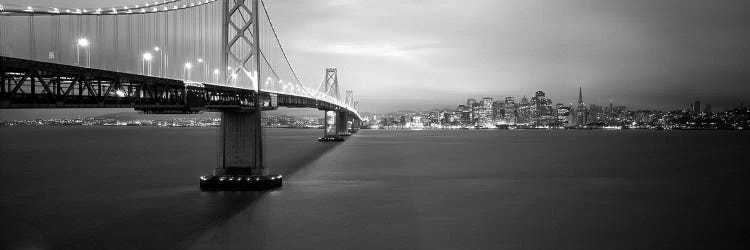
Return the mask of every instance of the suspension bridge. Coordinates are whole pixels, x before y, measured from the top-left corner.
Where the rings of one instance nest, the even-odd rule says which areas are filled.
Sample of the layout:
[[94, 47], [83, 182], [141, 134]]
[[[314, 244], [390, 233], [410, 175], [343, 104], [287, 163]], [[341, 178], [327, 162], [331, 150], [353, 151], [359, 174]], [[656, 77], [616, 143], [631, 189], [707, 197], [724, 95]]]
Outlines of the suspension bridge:
[[213, 174], [199, 177], [202, 190], [253, 190], [275, 188], [282, 186], [282, 175], [269, 174], [264, 164], [261, 119], [261, 111], [280, 107], [301, 108], [315, 108], [323, 111], [324, 124], [322, 141], [339, 141], [359, 129], [360, 116], [353, 92], [348, 89], [342, 99], [339, 91], [338, 74], [336, 68], [326, 68], [319, 86], [311, 88], [301, 82], [284, 50], [262, 0], [164, 0], [134, 5], [94, 8], [74, 8], [27, 6], [0, 3], [0, 109], [67, 108], [131, 108], [146, 113], [196, 113], [209, 111], [221, 113], [218, 162]]

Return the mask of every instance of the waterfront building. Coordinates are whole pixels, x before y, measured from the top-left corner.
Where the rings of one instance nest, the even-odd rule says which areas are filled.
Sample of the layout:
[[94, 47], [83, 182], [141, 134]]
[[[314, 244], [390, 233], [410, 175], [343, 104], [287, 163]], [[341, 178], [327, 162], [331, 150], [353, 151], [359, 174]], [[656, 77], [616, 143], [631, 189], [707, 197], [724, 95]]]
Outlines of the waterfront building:
[[599, 105], [594, 104], [590, 104], [587, 115], [588, 115], [587, 120], [589, 124], [594, 123], [601, 124], [605, 122], [606, 118], [605, 116], [603, 107]]
[[571, 117], [572, 119], [571, 113], [572, 107], [566, 106], [562, 104], [558, 104], [556, 107], [557, 111], [557, 124], [563, 126], [568, 126], [572, 124]]
[[469, 116], [468, 123], [469, 123], [473, 124], [476, 117], [474, 114], [474, 111], [478, 103], [476, 100], [477, 99], [470, 98], [466, 100], [468, 101], [467, 102], [466, 106], [469, 110]]
[[575, 126], [585, 126], [587, 123], [587, 111], [584, 101], [583, 103], [582, 91], [582, 87], [579, 86], [579, 90], [578, 105], [577, 109], [575, 109], [576, 122]]
[[456, 113], [458, 113], [458, 121], [457, 121], [460, 125], [467, 126], [470, 124], [471, 120], [471, 116], [472, 110], [471, 108], [466, 106], [467, 105], [459, 105], [457, 108]]
[[696, 101], [692, 104], [691, 108], [691, 112], [692, 110], [693, 115], [698, 115], [700, 112], [701, 107], [701, 103], [700, 101]]
[[526, 97], [524, 96], [518, 106], [518, 110], [517, 123], [527, 125], [531, 123], [532, 114], [533, 112], [533, 108]]
[[516, 124], [516, 120], [517, 114], [516, 105], [514, 101], [514, 97], [509, 96], [505, 98], [504, 109], [504, 114], [503, 118], [505, 123], [508, 124]]
[[503, 101], [499, 100], [493, 102], [493, 122], [496, 124], [504, 124], [503, 120], [505, 108], [504, 107], [505, 105]]
[[492, 116], [493, 108], [493, 99], [490, 97], [485, 97], [476, 107], [474, 111], [475, 119], [475, 125], [487, 127], [494, 126], [493, 115]]
[[547, 125], [556, 118], [555, 112], [553, 112], [552, 103], [550, 99], [546, 98], [545, 93], [541, 90], [536, 92], [534, 98], [533, 96], [530, 102], [533, 107], [532, 114], [532, 121], [534, 125]]

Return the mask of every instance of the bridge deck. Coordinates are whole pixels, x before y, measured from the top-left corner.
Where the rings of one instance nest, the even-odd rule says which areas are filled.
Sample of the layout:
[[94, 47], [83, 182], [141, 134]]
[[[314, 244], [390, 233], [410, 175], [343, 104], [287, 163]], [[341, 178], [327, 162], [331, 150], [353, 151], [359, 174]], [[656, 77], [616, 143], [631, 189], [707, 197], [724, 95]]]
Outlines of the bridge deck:
[[[163, 113], [191, 113], [205, 111], [218, 111], [230, 109], [252, 109], [256, 91], [220, 85], [186, 83], [181, 80], [104, 70], [0, 56], [0, 108], [7, 109], [62, 108], [132, 108], [146, 112]], [[274, 109], [278, 107], [303, 108], [315, 108], [329, 110], [343, 110], [344, 108], [332, 103], [308, 97], [279, 93], [261, 92], [262, 109]]]

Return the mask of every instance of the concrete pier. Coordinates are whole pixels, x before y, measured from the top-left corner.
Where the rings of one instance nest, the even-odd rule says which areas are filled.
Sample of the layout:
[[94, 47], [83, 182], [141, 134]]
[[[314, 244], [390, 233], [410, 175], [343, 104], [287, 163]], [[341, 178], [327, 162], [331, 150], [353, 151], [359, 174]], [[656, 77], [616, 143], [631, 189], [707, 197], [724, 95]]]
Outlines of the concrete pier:
[[324, 110], [324, 133], [323, 137], [317, 139], [322, 142], [337, 141], [344, 141], [343, 137], [340, 135], [341, 129], [341, 118], [346, 115], [342, 112], [330, 110]]
[[221, 112], [221, 123], [218, 139], [218, 165], [212, 176], [200, 176], [200, 186], [202, 190], [263, 190], [277, 188], [282, 186], [282, 175], [268, 175], [267, 170], [263, 164], [261, 114], [261, 110], [226, 110]]
[[215, 175], [232, 175], [236, 174], [258, 176], [266, 175], [268, 170], [261, 164], [263, 156], [260, 143], [263, 143], [260, 137], [261, 131], [260, 121], [261, 117], [261, 111], [247, 111], [249, 112], [235, 111], [227, 111], [221, 112], [221, 120], [219, 140], [219, 166], [216, 168]]
[[337, 134], [340, 136], [350, 136], [349, 129], [348, 130], [349, 122], [349, 115], [345, 112], [337, 112], [337, 118], [336, 122], [337, 126]]

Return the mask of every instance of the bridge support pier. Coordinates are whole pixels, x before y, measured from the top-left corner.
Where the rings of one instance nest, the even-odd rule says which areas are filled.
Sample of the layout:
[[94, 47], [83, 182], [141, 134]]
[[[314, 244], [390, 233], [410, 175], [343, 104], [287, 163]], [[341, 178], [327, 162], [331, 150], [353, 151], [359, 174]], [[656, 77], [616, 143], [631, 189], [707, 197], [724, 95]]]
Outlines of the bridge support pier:
[[349, 119], [350, 121], [349, 114], [346, 112], [338, 112], [337, 116], [338, 116], [337, 122], [337, 126], [338, 130], [337, 132], [339, 136], [350, 136], [349, 129], [350, 124]]
[[339, 135], [340, 130], [341, 132], [340, 126], [341, 112], [330, 110], [324, 110], [324, 133], [323, 137], [317, 139], [322, 142], [335, 141], [344, 141], [343, 137]]
[[360, 120], [356, 118], [352, 118], [350, 132], [352, 134], [357, 133], [360, 127]]
[[244, 111], [234, 110], [221, 111], [221, 122], [218, 139], [218, 165], [212, 176], [201, 176], [201, 189], [206, 190], [260, 190], [276, 188], [282, 186], [282, 177], [278, 175], [268, 175], [267, 170], [263, 164], [261, 124], [261, 110]]
[[267, 171], [257, 158], [262, 156], [262, 152], [257, 152], [259, 148], [256, 143], [260, 143], [260, 127], [255, 124], [260, 124], [261, 114], [255, 111], [249, 112], [229, 111], [221, 112], [221, 123], [219, 135], [219, 165], [215, 171], [214, 175], [234, 175], [239, 174], [244, 175], [259, 176], [266, 175]]

